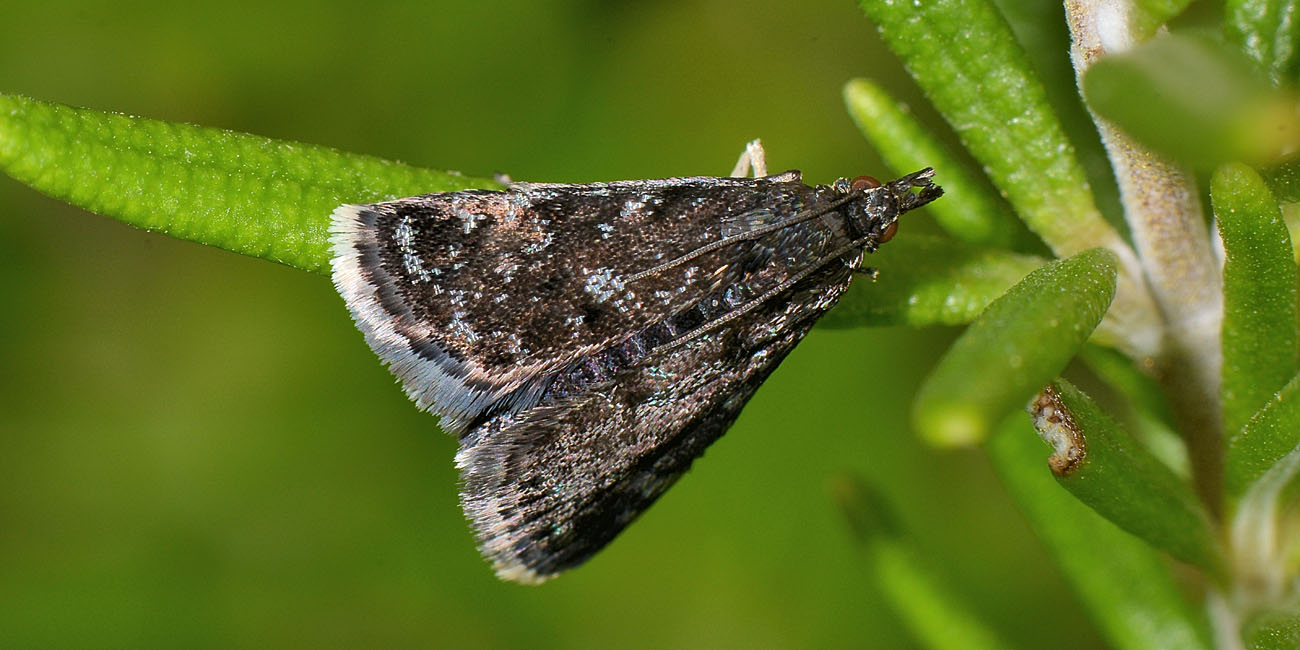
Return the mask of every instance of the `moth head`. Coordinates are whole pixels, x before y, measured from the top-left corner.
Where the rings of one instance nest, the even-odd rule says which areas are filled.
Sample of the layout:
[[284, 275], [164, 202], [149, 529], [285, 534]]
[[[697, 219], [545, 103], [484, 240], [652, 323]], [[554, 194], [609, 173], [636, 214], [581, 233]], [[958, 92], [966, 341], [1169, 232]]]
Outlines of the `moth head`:
[[[896, 234], [898, 227], [898, 212], [896, 204], [878, 214], [872, 215], [862, 215], [867, 217], [866, 223], [870, 225], [870, 232], [874, 237], [875, 243], [883, 243], [892, 239]], [[882, 188], [882, 183], [872, 176], [862, 175], [850, 180], [849, 191], [866, 192]], [[891, 193], [886, 189], [874, 193], [883, 196]], [[888, 205], [888, 199], [875, 201], [883, 205]]]
[[900, 204], [899, 199], [890, 188], [873, 177], [864, 175], [839, 183], [838, 188], [850, 197], [844, 208], [852, 238], [870, 236], [874, 243], [883, 243], [892, 238], [897, 230], [897, 217], [900, 212]]
[[858, 233], [871, 236], [875, 244], [887, 242], [894, 237], [898, 228], [898, 217], [908, 211], [926, 204], [942, 195], [943, 189], [933, 183], [934, 170], [928, 168], [884, 184], [870, 176], [859, 176], [849, 181], [842, 182], [839, 186], [841, 190], [852, 197], [846, 207], [849, 220]]

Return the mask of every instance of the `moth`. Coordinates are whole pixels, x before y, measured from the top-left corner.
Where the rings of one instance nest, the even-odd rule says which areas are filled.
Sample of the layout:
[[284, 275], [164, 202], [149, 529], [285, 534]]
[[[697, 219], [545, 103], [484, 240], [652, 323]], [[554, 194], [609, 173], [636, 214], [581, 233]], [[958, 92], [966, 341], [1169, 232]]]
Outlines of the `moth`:
[[659, 497], [731, 424], [761, 383], [848, 287], [866, 255], [893, 236], [899, 216], [942, 195], [929, 168], [884, 184], [865, 176], [813, 187], [804, 184], [799, 170], [767, 176], [762, 148], [756, 140], [747, 147], [731, 177], [691, 177], [581, 184], [511, 183], [505, 191], [475, 190], [430, 194], [374, 204], [340, 206], [332, 214], [333, 280], [365, 339], [419, 407], [439, 415], [441, 428], [458, 437], [462, 505], [482, 552], [501, 578], [524, 583], [539, 583], [592, 557]]

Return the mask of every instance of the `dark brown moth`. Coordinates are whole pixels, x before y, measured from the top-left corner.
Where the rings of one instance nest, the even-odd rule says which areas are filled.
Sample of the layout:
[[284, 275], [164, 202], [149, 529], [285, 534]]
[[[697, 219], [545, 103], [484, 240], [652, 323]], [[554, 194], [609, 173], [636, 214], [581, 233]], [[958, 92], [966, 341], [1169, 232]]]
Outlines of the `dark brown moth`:
[[696, 177], [584, 184], [513, 183], [504, 191], [475, 190], [417, 196], [377, 204], [341, 206], [332, 215], [333, 280], [367, 341], [420, 408], [439, 414], [441, 426], [460, 440], [461, 501], [483, 552], [503, 579], [537, 583], [583, 562], [605, 545], [671, 485], [730, 425], [764, 379], [846, 290], [866, 255], [893, 236], [898, 216], [942, 195], [929, 168], [881, 185], [869, 176], [810, 188], [797, 170], [763, 177], [761, 149], [755, 141], [742, 158], [736, 176], [753, 164], [756, 177]]

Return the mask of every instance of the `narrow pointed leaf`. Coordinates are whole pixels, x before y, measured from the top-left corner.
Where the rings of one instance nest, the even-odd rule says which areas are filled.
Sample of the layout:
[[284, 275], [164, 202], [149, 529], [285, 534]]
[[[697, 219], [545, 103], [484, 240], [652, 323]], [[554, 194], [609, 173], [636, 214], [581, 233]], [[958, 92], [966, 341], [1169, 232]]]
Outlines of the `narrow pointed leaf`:
[[993, 464], [1013, 498], [1057, 564], [1089, 614], [1114, 647], [1127, 650], [1212, 649], [1210, 627], [1202, 612], [1188, 603], [1163, 558], [1146, 543], [1116, 527], [1057, 485], [1042, 465], [1042, 447], [1025, 418], [1009, 418], [988, 446]]
[[[1229, 536], [1233, 557], [1233, 575], [1238, 585], [1250, 585], [1249, 595], [1257, 608], [1259, 603], [1277, 603], [1293, 589], [1296, 545], [1295, 507], [1300, 484], [1300, 447], [1284, 455], [1252, 482], [1232, 507]], [[1241, 611], [1251, 610], [1249, 605]]]
[[1094, 247], [1109, 247], [1119, 258], [1118, 292], [1110, 316], [1101, 327], [1104, 338], [1135, 358], [1160, 355], [1159, 315], [1142, 278], [1141, 266], [1135, 254], [1098, 210], [1084, 172], [1027, 54], [1016, 40], [1008, 24], [990, 0], [927, 0], [919, 3], [896, 0], [859, 0], [860, 6], [878, 28], [887, 45], [901, 58], [909, 72], [983, 168], [984, 172], [1028, 227], [1060, 258]]
[[1163, 426], [1171, 429], [1176, 426], [1173, 412], [1159, 385], [1154, 378], [1143, 373], [1132, 361], [1115, 350], [1094, 345], [1088, 345], [1081, 350], [1080, 359], [1084, 361], [1090, 369], [1117, 391], [1129, 398], [1135, 408], [1145, 412], [1147, 417], [1160, 421]]
[[1189, 4], [1191, 0], [1134, 0], [1131, 4], [1133, 14], [1130, 19], [1137, 37], [1144, 38], [1153, 34], [1163, 25], [1172, 18], [1178, 15]]
[[875, 282], [860, 277], [835, 308], [819, 323], [823, 326], [846, 327], [870, 325], [954, 325], [970, 322], [991, 302], [1045, 261], [1041, 258], [969, 246], [939, 237], [903, 234], [897, 237], [868, 258], [868, 263], [879, 268], [880, 272]]
[[928, 0], [919, 3], [888, 0], [860, 0], [861, 8], [876, 25], [889, 47], [901, 58], [911, 74], [1028, 226], [1062, 257], [1097, 245], [1110, 245], [1118, 239], [1097, 210], [1083, 172], [1029, 60], [1005, 20], [989, 0]]
[[1115, 294], [1117, 260], [1107, 249], [1093, 249], [1039, 268], [991, 304], [953, 345], [923, 385], [913, 407], [913, 426], [931, 441], [940, 444], [969, 444], [981, 441], [1007, 413], [1022, 408], [1041, 387], [1058, 375], [1099, 323]]
[[1297, 355], [1300, 350], [1300, 334], [1297, 330], [1296, 264], [1290, 235], [1276, 201], [1261, 177], [1246, 165], [1231, 164], [1220, 168], [1213, 177], [1211, 191], [1214, 212], [1225, 251], [1224, 292], [1222, 393], [1225, 431], [1235, 434], [1297, 371]]
[[1063, 379], [1057, 379], [1042, 391], [1028, 408], [1036, 430], [1054, 450], [1048, 462], [1059, 484], [1085, 504], [1121, 528], [1177, 558], [1200, 567], [1215, 575], [1221, 575], [1224, 566], [1223, 555], [1209, 517], [1188, 483], [1179, 478], [1109, 417], [1086, 395]]
[[[1300, 237], [1300, 203], [1281, 203], [1280, 208], [1285, 223], [1293, 243]], [[1300, 267], [1300, 248], [1295, 249], [1297, 266]]]
[[74, 107], [12, 95], [0, 95], [0, 170], [46, 194], [137, 227], [316, 272], [329, 272], [328, 228], [331, 211], [342, 203], [369, 202], [430, 192], [498, 186], [490, 181], [414, 167], [369, 156], [345, 153], [325, 147], [269, 139], [247, 134]]
[[833, 494], [858, 541], [864, 545], [876, 583], [917, 640], [925, 647], [941, 650], [992, 650], [1009, 647], [986, 625], [975, 616], [971, 609], [932, 568], [935, 562], [927, 561], [916, 552], [914, 543], [899, 529], [897, 517], [859, 478], [842, 475], [832, 486]]
[[1123, 54], [1109, 56], [1095, 63], [1084, 76], [1083, 89], [1091, 107], [1141, 143], [1174, 158], [1207, 169], [1227, 160], [1243, 160], [1258, 166], [1276, 163], [1300, 148], [1300, 116], [1294, 95], [1277, 90], [1255, 73], [1241, 55], [1207, 39], [1173, 35], [1153, 39]]
[[1300, 162], [1291, 161], [1261, 170], [1261, 173], [1279, 203], [1295, 203], [1300, 202]]
[[1283, 611], [1266, 613], [1257, 617], [1246, 624], [1243, 634], [1247, 649], [1255, 650], [1293, 650], [1300, 646], [1300, 613]]
[[1300, 10], [1296, 0], [1227, 0], [1225, 8], [1225, 34], [1276, 83], [1292, 80], [1297, 70], [1297, 57], [1300, 53]]
[[984, 180], [972, 172], [943, 146], [935, 136], [882, 88], [870, 80], [856, 79], [845, 85], [844, 96], [850, 115], [864, 135], [894, 171], [934, 167], [940, 173], [946, 199], [926, 207], [946, 231], [959, 241], [996, 247], [1025, 249], [1037, 244], [1008, 206]]
[[1139, 441], [1149, 449], [1153, 455], [1180, 477], [1185, 478], [1190, 476], [1190, 462], [1185, 441], [1178, 435], [1174, 415], [1166, 397], [1155, 380], [1138, 369], [1132, 360], [1117, 351], [1090, 344], [1084, 346], [1079, 357], [1090, 369], [1119, 395], [1123, 396], [1134, 412], [1135, 434]]
[[1295, 450], [1300, 443], [1300, 374], [1291, 379], [1245, 426], [1241, 431], [1229, 439], [1225, 467], [1225, 484], [1229, 497], [1235, 499], [1239, 498], [1262, 476], [1280, 460]]

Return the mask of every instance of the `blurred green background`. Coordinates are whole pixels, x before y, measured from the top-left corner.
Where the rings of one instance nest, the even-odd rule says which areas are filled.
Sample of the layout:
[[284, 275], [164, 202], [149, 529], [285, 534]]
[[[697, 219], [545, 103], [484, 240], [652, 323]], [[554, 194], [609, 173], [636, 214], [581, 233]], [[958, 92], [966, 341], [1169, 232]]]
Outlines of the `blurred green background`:
[[[831, 475], [852, 470], [880, 485], [935, 563], [1007, 637], [1028, 647], [1094, 647], [1096, 638], [978, 452], [936, 453], [915, 442], [905, 422], [912, 393], [953, 333], [888, 329], [813, 332], [764, 386], [733, 428], [658, 505], [589, 564], [540, 588], [501, 583], [480, 558], [456, 502], [455, 443], [412, 406], [366, 347], [326, 278], [133, 229], [46, 198], [0, 177], [0, 268], [4, 273], [0, 354], [0, 647], [529, 647], [908, 647], [911, 643], [875, 589], [825, 487]], [[887, 174], [843, 111], [839, 89], [851, 76], [874, 76], [917, 105], [917, 93], [852, 1], [599, 2], [226, 2], [213, 5], [117, 0], [8, 3], [0, 30], [0, 92], [309, 142], [478, 175], [507, 172], [517, 179], [571, 182], [726, 173], [747, 139], [763, 137], [773, 171], [798, 167], [812, 183], [860, 173]], [[1055, 49], [1045, 68], [1068, 73], [1059, 5], [1047, 4], [1020, 29]]]

